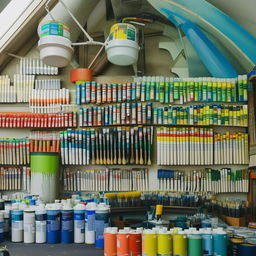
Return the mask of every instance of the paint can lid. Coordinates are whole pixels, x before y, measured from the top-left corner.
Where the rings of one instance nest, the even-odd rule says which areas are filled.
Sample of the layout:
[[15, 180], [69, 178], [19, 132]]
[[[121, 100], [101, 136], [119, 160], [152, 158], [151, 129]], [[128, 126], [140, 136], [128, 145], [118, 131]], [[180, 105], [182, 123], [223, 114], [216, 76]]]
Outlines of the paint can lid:
[[149, 234], [156, 234], [156, 231], [154, 230], [148, 229], [144, 229], [143, 233], [144, 235]]
[[72, 206], [66, 203], [62, 206], [62, 210], [65, 211], [70, 211], [74, 209], [71, 207]]
[[95, 211], [97, 207], [97, 204], [94, 202], [89, 202], [88, 204], [87, 202], [86, 209], [86, 210], [90, 210], [93, 211], [94, 210]]
[[130, 233], [126, 230], [122, 229], [120, 229], [118, 233], [119, 234], [128, 234]]
[[74, 210], [85, 210], [86, 208], [87, 207], [83, 204], [77, 204], [74, 208]]

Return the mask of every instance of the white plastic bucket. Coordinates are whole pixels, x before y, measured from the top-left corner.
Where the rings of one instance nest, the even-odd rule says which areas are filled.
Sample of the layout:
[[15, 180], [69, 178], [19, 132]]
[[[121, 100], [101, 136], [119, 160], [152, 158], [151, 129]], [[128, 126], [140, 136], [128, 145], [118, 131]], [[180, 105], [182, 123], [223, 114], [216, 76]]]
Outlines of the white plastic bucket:
[[38, 48], [40, 52], [40, 59], [46, 64], [50, 66], [59, 67], [63, 67], [68, 66], [71, 60], [73, 49], [71, 46], [71, 41], [65, 37], [48, 35], [50, 36], [45, 36], [41, 38], [40, 39], [38, 43]]
[[139, 47], [137, 41], [138, 41], [137, 36], [137, 31], [135, 27], [133, 25], [125, 23], [117, 23], [112, 26], [110, 32], [108, 41], [106, 47], [107, 56], [109, 61], [114, 64], [117, 65], [124, 66], [131, 65], [137, 62], [138, 56]]

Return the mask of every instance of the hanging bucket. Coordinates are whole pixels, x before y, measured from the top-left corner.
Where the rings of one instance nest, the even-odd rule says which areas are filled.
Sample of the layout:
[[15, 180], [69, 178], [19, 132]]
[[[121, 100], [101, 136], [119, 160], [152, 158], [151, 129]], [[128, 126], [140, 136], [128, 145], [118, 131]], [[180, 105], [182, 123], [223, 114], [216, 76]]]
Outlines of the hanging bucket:
[[109, 61], [114, 64], [116, 65], [125, 66], [134, 64], [137, 62], [138, 58], [139, 47], [138, 43], [137, 32], [136, 28], [133, 25], [125, 23], [117, 23], [112, 26], [110, 32], [108, 41], [106, 47], [107, 56]]

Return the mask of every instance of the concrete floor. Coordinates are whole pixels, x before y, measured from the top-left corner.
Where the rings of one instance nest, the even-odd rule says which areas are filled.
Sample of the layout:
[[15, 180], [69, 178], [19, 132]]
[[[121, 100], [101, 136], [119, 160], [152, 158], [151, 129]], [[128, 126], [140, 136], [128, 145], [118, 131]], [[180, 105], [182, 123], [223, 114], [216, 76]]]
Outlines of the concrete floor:
[[0, 246], [4, 246], [6, 245], [9, 251], [10, 255], [11, 256], [68, 256], [103, 256], [104, 254], [103, 250], [94, 248], [94, 245], [78, 244], [28, 244], [20, 243], [2, 242]]

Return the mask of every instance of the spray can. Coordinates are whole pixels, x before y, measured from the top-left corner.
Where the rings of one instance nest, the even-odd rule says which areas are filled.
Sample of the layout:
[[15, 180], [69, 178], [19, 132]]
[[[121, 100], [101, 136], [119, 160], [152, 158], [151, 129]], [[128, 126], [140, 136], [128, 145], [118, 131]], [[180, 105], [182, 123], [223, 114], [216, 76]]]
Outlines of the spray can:
[[19, 210], [15, 209], [11, 211], [11, 241], [14, 242], [22, 242], [23, 240], [23, 210]]
[[227, 236], [226, 232], [224, 232], [222, 228], [218, 228], [213, 230], [214, 249], [214, 255], [217, 256], [227, 256]]
[[24, 210], [24, 243], [34, 243], [35, 241], [35, 210], [33, 208], [29, 208]]
[[95, 219], [96, 203], [92, 202], [91, 202], [86, 205], [85, 218], [85, 243], [88, 244], [94, 244], [95, 242]]
[[81, 204], [77, 204], [74, 208], [74, 243], [84, 243], [85, 241], [85, 205]]
[[43, 204], [41, 205], [39, 205], [35, 212], [35, 216], [36, 232], [36, 243], [46, 243], [47, 225], [47, 213], [45, 208]]
[[73, 243], [74, 233], [73, 214], [73, 210], [69, 205], [65, 204], [61, 212], [61, 243]]
[[4, 213], [2, 210], [0, 213], [0, 242], [3, 242], [4, 238]]
[[171, 232], [168, 231], [164, 229], [160, 229], [158, 232], [157, 239], [157, 245], [158, 243], [157, 250], [157, 255], [160, 256], [171, 256], [172, 254], [172, 241]]
[[141, 231], [139, 230], [131, 230], [129, 234], [129, 239], [128, 237], [129, 243], [129, 255], [132, 256], [141, 256], [141, 252], [142, 240]]
[[47, 243], [53, 244], [61, 242], [60, 241], [60, 209], [58, 205], [56, 204], [51, 204], [53, 205], [48, 205], [46, 206], [47, 210]]
[[115, 226], [114, 228], [108, 227], [110, 228], [106, 228], [104, 234], [104, 239], [105, 243], [104, 248], [104, 256], [116, 256], [117, 254], [117, 229]]
[[119, 230], [118, 234], [117, 235], [117, 256], [129, 256], [129, 242], [128, 237], [129, 239], [129, 233], [125, 230]]
[[203, 231], [202, 239], [203, 237], [203, 255], [206, 256], [212, 256], [213, 254], [213, 237], [212, 233], [211, 228], [208, 229], [208, 228]]
[[147, 229], [143, 231], [142, 240], [142, 255], [145, 256], [156, 256], [157, 254], [157, 238], [156, 231], [154, 230]]
[[110, 210], [109, 206], [104, 203], [100, 203], [97, 207], [95, 217], [95, 234], [96, 244], [96, 248], [104, 248], [104, 228], [106, 228], [109, 226], [109, 222]]

